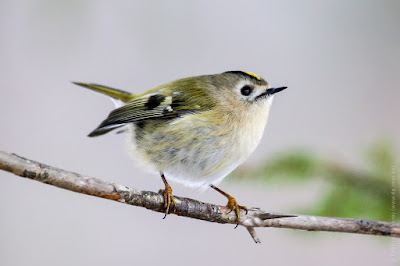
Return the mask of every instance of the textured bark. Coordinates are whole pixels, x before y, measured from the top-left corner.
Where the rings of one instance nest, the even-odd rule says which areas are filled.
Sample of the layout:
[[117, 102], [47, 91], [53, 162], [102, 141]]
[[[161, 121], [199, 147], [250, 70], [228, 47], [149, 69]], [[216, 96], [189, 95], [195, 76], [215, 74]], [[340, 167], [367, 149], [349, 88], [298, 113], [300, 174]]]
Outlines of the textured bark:
[[[113, 183], [67, 171], [50, 166], [27, 159], [14, 154], [9, 154], [0, 150], [0, 169], [13, 173], [16, 175], [45, 183], [76, 192], [112, 200], [136, 206], [142, 207], [159, 212], [164, 212], [164, 200], [162, 195], [151, 191], [142, 191], [122, 185]], [[353, 219], [337, 218], [313, 216], [268, 212], [255, 208], [249, 208], [247, 214], [242, 209], [240, 215], [240, 225], [245, 226], [256, 243], [260, 242], [256, 235], [254, 227], [272, 227], [297, 229], [311, 231], [324, 231], [379, 235], [395, 237], [400, 237], [400, 224], [385, 222]], [[174, 196], [176, 203], [176, 207], [170, 210], [172, 214], [211, 222], [236, 224], [236, 218], [235, 213], [225, 206], [221, 206], [202, 202], [188, 198]]]

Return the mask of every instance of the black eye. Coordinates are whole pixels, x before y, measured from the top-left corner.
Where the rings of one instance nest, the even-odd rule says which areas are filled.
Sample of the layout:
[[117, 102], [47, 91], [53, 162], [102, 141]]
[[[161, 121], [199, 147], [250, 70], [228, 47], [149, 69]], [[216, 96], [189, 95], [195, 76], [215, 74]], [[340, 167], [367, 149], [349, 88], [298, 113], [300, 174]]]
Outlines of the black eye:
[[253, 88], [247, 85], [245, 85], [245, 86], [241, 88], [241, 94], [245, 96], [248, 96], [252, 93], [253, 89]]

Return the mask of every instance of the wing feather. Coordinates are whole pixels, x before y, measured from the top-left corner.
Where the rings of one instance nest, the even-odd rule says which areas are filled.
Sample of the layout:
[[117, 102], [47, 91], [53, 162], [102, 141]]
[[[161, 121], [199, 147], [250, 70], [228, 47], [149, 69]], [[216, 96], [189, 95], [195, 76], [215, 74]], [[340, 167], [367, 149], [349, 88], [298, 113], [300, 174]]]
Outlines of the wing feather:
[[[183, 114], [195, 112], [197, 110], [191, 110], [182, 105], [183, 102], [173, 105], [173, 101], [172, 96], [166, 95], [162, 93], [157, 93], [153, 92], [153, 93], [146, 94], [134, 99], [123, 106], [112, 111], [106, 119], [95, 129], [88, 135], [91, 137], [102, 135], [112, 130], [123, 126], [130, 123], [150, 119], [161, 119], [176, 118]], [[170, 106], [174, 106], [174, 109]]]

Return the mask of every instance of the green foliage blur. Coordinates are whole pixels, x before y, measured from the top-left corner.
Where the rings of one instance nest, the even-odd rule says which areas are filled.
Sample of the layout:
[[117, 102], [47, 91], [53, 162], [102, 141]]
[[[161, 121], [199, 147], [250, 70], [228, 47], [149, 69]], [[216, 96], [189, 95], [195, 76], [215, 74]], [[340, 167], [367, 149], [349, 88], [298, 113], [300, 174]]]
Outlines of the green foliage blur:
[[232, 175], [235, 180], [245, 176], [247, 180], [251, 179], [266, 182], [286, 181], [291, 182], [301, 182], [319, 179], [326, 181], [328, 185], [322, 197], [306, 210], [300, 212], [312, 215], [329, 216], [388, 221], [399, 221], [400, 215], [400, 186], [399, 177], [400, 165], [391, 141], [387, 140], [378, 140], [369, 146], [365, 154], [365, 169], [352, 169], [339, 163], [326, 159], [314, 152], [299, 150], [281, 153], [253, 170], [246, 169], [245, 175], [240, 169]]

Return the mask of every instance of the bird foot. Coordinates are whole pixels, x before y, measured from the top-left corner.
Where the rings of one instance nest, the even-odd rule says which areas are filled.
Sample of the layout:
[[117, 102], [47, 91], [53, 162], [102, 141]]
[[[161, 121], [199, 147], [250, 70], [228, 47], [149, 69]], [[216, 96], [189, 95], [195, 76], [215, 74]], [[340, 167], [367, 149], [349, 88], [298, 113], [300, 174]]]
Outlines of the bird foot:
[[240, 209], [245, 210], [246, 214], [249, 212], [245, 206], [238, 205], [236, 199], [225, 192], [221, 190], [215, 186], [211, 184], [210, 187], [214, 189], [218, 192], [225, 196], [228, 200], [227, 207], [231, 209], [228, 213], [235, 211], [236, 217], [236, 224], [235, 228], [237, 228], [240, 222]]
[[168, 183], [167, 185], [166, 183], [164, 191], [163, 189], [158, 190], [160, 194], [163, 194], [164, 198], [164, 202], [165, 216], [162, 218], [165, 219], [167, 215], [167, 214], [171, 213], [170, 212], [169, 208], [170, 210], [171, 202], [175, 209], [176, 205], [176, 203], [173, 196], [171, 187]]
[[248, 211], [247, 208], [244, 206], [238, 205], [236, 199], [233, 197], [228, 195], [227, 197], [228, 199], [227, 207], [231, 209], [232, 210], [227, 213], [229, 213], [233, 211], [235, 211], [236, 217], [236, 226], [233, 228], [237, 228], [239, 224], [240, 220], [240, 209], [244, 210], [246, 213], [247, 215]]

